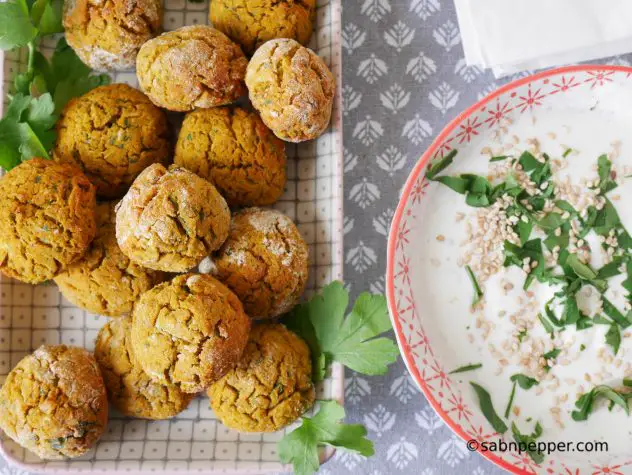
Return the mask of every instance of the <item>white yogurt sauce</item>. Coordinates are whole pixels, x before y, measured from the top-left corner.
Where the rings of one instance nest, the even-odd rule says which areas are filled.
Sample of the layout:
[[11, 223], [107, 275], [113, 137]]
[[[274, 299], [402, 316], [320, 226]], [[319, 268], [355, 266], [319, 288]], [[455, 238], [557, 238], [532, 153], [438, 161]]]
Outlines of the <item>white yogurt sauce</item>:
[[[457, 263], [464, 250], [460, 244], [464, 237], [467, 218], [457, 223], [455, 216], [460, 212], [470, 216], [477, 210], [464, 204], [464, 197], [437, 183], [433, 183], [417, 218], [425, 230], [422, 242], [414, 243], [419, 254], [412, 256], [413, 280], [424, 284], [415, 290], [422, 322], [437, 357], [448, 371], [466, 364], [482, 362], [482, 369], [452, 376], [463, 392], [473, 395], [469, 399], [474, 410], [479, 410], [468, 381], [476, 381], [490, 392], [497, 412], [502, 415], [509, 398], [511, 387], [510, 376], [516, 373], [525, 373], [524, 368], [512, 362], [503, 368], [490, 350], [490, 343], [498, 348], [516, 329], [507, 317], [498, 317], [502, 311], [510, 314], [519, 310], [516, 296], [526, 297], [522, 288], [526, 274], [515, 266], [503, 269], [484, 284], [485, 300], [485, 319], [492, 323], [488, 338], [484, 339], [482, 330], [476, 328], [475, 318], [471, 312], [473, 289], [464, 268]], [[630, 330], [621, 331], [622, 341], [618, 354], [611, 364], [606, 364], [597, 356], [601, 350], [612, 356], [612, 349], [605, 344], [606, 325], [597, 325], [579, 332], [571, 325], [560, 336], [560, 342], [572, 342], [569, 352], [570, 364], [563, 365], [558, 361], [550, 371], [559, 381], [559, 387], [544, 381], [529, 390], [517, 388], [514, 404], [520, 411], [519, 416], [511, 415], [524, 434], [531, 431], [535, 422], [539, 421], [544, 429], [542, 441], [583, 441], [606, 440], [609, 444], [608, 454], [570, 453], [569, 458], [612, 459], [613, 455], [629, 453], [632, 436], [632, 420], [618, 407], [609, 413], [606, 402], [599, 401], [586, 422], [576, 422], [569, 417], [579, 393], [589, 390], [598, 383], [586, 381], [586, 376], [603, 372], [604, 366], [610, 375], [599, 383], [619, 388], [624, 376], [632, 378], [632, 338]], [[613, 150], [613, 143], [620, 141], [619, 156], [612, 161], [617, 166], [632, 165], [632, 140], [630, 134], [632, 119], [624, 121], [608, 113], [597, 111], [551, 112], [535, 121], [525, 113], [512, 125], [510, 134], [517, 134], [520, 141], [508, 154], [516, 155], [529, 147], [527, 138], [536, 137], [540, 142], [540, 151], [559, 158], [567, 147], [577, 150], [568, 157], [569, 166], [555, 176], [562, 177], [568, 174], [573, 182], [579, 184], [581, 178], [597, 176], [594, 167], [598, 156]], [[488, 175], [489, 155], [460, 153], [453, 164], [441, 174], [452, 175], [466, 172]], [[607, 196], [619, 195], [620, 199], [613, 202], [626, 229], [632, 233], [632, 177]], [[547, 337], [544, 328], [537, 320], [537, 312], [543, 312], [545, 303], [551, 298], [555, 290], [552, 286], [535, 282], [531, 287], [538, 311], [531, 315], [536, 322], [528, 335], [534, 337]], [[606, 295], [622, 312], [626, 293], [621, 287], [625, 274], [609, 279], [610, 287]], [[603, 263], [596, 236], [592, 235], [587, 238], [593, 252], [591, 264], [597, 270]], [[597, 301], [583, 295], [577, 299], [582, 309], [590, 311]], [[555, 421], [551, 410], [554, 406], [560, 408], [560, 417], [563, 427]], [[502, 288], [508, 280], [515, 288], [505, 295]], [[573, 128], [559, 125], [567, 123], [571, 113]], [[538, 387], [543, 387], [541, 394], [535, 395]], [[481, 142], [481, 147], [495, 144]]]

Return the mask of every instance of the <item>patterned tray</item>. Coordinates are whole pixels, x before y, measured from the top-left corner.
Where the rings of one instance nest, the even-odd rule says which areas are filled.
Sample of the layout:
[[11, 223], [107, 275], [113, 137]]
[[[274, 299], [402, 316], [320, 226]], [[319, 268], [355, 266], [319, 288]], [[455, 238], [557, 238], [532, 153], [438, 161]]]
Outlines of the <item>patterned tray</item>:
[[[72, 472], [111, 473], [115, 472], [194, 473], [260, 473], [288, 469], [279, 463], [276, 446], [285, 431], [268, 434], [242, 434], [224, 427], [215, 417], [205, 396], [200, 396], [182, 413], [170, 421], [148, 421], [126, 418], [112, 410], [106, 433], [94, 449], [87, 454], [71, 461], [44, 462], [1, 434], [0, 451], [10, 463], [29, 471], [64, 474]], [[341, 0], [318, 0], [316, 26], [310, 47], [328, 63], [337, 80], [337, 95], [331, 128], [316, 141], [298, 145], [288, 145], [288, 182], [285, 194], [275, 207], [293, 219], [310, 247], [310, 272], [307, 294], [342, 276], [343, 202], [342, 185], [343, 173], [340, 87], [341, 81]], [[105, 317], [91, 314], [75, 307], [63, 298], [54, 284], [31, 286], [0, 276], [0, 384], [20, 359], [42, 344], [65, 344], [83, 346], [92, 351], [97, 332], [106, 321]], [[185, 0], [164, 0], [164, 29], [170, 30], [186, 25], [208, 23], [208, 2], [192, 3]], [[0, 72], [2, 98], [10, 88], [13, 75], [25, 69], [25, 51], [4, 54], [0, 51], [0, 60], [4, 67]], [[343, 400], [343, 368], [334, 364], [327, 379], [317, 387], [317, 398]], [[112, 80], [138, 86], [134, 71], [115, 73]], [[55, 42], [48, 40], [42, 44], [44, 52], [52, 53]], [[331, 451], [325, 451], [323, 459], [331, 455]]]

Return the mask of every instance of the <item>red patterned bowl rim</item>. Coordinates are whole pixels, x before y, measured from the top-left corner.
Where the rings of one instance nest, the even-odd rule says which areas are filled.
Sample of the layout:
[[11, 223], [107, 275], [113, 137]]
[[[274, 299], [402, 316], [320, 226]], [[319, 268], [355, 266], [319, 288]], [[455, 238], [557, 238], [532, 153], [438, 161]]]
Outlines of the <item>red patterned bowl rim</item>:
[[[575, 65], [556, 68], [525, 77], [511, 82], [497, 89], [465, 110], [449, 123], [441, 132], [422, 155], [410, 174], [405, 184], [390, 228], [387, 251], [386, 289], [388, 306], [400, 350], [406, 366], [431, 406], [452, 431], [465, 441], [469, 440], [470, 436], [454, 422], [448, 413], [442, 409], [440, 405], [421, 376], [411, 351], [406, 342], [403, 332], [397, 309], [395, 298], [394, 277], [395, 255], [398, 239], [397, 234], [404, 210], [410, 198], [412, 189], [428, 163], [440, 150], [444, 142], [455, 129], [466, 119], [480, 109], [498, 97], [509, 92], [542, 79], [567, 73], [592, 72], [622, 72], [632, 75], [632, 67], [612, 65]], [[480, 454], [500, 467], [514, 474], [528, 474], [532, 473], [511, 463], [489, 451], [482, 452], [478, 450]]]

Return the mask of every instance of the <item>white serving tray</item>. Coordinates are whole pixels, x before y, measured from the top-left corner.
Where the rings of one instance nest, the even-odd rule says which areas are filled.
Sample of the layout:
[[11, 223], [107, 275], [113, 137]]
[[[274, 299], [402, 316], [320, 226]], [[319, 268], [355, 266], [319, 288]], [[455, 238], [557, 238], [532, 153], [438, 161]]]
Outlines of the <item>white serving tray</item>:
[[[169, 421], [149, 421], [126, 418], [112, 410], [107, 429], [101, 441], [87, 454], [71, 461], [42, 461], [0, 433], [0, 452], [9, 463], [27, 471], [66, 474], [72, 472], [111, 473], [124, 472], [131, 473], [256, 473], [288, 470], [278, 461], [277, 444], [286, 431], [268, 434], [242, 434], [226, 428], [216, 420], [205, 395], [200, 395], [182, 414]], [[341, 104], [341, 0], [319, 0], [315, 28], [310, 47], [324, 59], [336, 77], [337, 94], [331, 127], [319, 140], [298, 145], [288, 144], [288, 181], [285, 194], [275, 206], [294, 220], [310, 248], [310, 272], [307, 295], [333, 280], [342, 279], [343, 257], [343, 170]], [[63, 298], [54, 283], [32, 286], [0, 276], [0, 384], [19, 360], [42, 344], [63, 344], [83, 346], [92, 351], [97, 331], [107, 321], [105, 317], [91, 314], [75, 307]], [[203, 3], [193, 3], [186, 0], [164, 0], [164, 29], [171, 30], [186, 25], [208, 23], [208, 0]], [[0, 73], [0, 92], [3, 98], [10, 89], [14, 74], [25, 69], [26, 52], [0, 52], [3, 69]], [[342, 366], [334, 364], [325, 382], [317, 386], [317, 398], [342, 401], [344, 376]], [[135, 72], [114, 73], [112, 82], [124, 82], [137, 87]], [[56, 41], [50, 39], [43, 42], [44, 53], [51, 53]], [[322, 459], [332, 454], [327, 450]]]

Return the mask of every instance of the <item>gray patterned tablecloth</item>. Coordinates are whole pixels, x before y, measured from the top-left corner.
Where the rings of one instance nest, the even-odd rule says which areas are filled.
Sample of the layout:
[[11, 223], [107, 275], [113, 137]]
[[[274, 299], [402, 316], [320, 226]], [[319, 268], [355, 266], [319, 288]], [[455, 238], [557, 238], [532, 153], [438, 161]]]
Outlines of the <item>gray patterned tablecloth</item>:
[[[505, 81], [495, 81], [491, 73], [465, 65], [453, 0], [344, 0], [343, 16], [345, 177], [345, 279], [354, 297], [362, 290], [384, 293], [387, 234], [400, 191], [408, 174], [425, 148], [447, 123], [463, 109]], [[465, 446], [436, 415], [414, 384], [400, 358], [385, 377], [366, 377], [348, 373], [346, 381], [346, 405], [349, 421], [363, 423], [375, 443], [376, 456], [366, 459], [340, 451], [319, 471], [323, 475], [353, 474], [380, 475], [403, 474], [426, 475], [477, 475], [504, 473], [478, 455], [468, 452]], [[27, 475], [20, 471], [8, 468], [0, 458], [0, 475]], [[626, 59], [615, 59], [617, 63], [630, 64]]]

